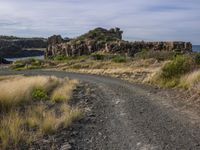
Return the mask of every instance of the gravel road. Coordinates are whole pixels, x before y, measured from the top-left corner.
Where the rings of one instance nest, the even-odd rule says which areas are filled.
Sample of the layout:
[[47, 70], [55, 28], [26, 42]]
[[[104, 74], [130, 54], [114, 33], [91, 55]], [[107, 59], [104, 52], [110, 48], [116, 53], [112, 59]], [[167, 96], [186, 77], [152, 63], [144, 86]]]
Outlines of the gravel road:
[[30, 71], [18, 72], [9, 71], [6, 69], [0, 69], [0, 75], [11, 74], [40, 75], [54, 75], [60, 77], [66, 77], [75, 78], [94, 87], [93, 100], [92, 112], [93, 114], [88, 117], [93, 117], [96, 119], [92, 122], [87, 123], [83, 126], [75, 139], [77, 144], [72, 149], [87, 149], [110, 150], [157, 150], [170, 149], [168, 150], [179, 149], [183, 149], [187, 150], [192, 149], [200, 149], [200, 128], [199, 120], [192, 120], [184, 114], [180, 112], [178, 107], [169, 104], [167, 99], [161, 96], [157, 96], [155, 93], [157, 89], [153, 87], [136, 84], [132, 84], [115, 78], [92, 75], [88, 75], [53, 71], [31, 70]]

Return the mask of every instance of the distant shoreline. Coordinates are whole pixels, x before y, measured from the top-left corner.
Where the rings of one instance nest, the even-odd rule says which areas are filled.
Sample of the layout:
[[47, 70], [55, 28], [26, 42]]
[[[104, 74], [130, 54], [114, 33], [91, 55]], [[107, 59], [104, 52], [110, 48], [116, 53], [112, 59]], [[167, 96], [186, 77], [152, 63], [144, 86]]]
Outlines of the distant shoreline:
[[27, 59], [31, 58], [43, 60], [44, 59], [44, 55], [40, 55], [42, 56], [35, 56], [25, 57], [11, 58], [5, 58], [5, 60], [13, 62], [14, 61]]
[[1, 56], [2, 57], [6, 59], [19, 58], [28, 57], [32, 57], [43, 56], [44, 55], [44, 51], [42, 50], [21, 50], [23, 51], [18, 51], [20, 52], [10, 54], [8, 53]]

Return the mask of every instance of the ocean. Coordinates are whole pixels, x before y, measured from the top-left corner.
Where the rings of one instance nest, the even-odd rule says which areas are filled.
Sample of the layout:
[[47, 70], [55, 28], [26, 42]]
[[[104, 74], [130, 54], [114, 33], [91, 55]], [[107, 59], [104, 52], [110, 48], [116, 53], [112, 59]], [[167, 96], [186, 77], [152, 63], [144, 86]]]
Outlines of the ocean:
[[193, 45], [193, 51], [196, 52], [200, 52], [200, 45]]

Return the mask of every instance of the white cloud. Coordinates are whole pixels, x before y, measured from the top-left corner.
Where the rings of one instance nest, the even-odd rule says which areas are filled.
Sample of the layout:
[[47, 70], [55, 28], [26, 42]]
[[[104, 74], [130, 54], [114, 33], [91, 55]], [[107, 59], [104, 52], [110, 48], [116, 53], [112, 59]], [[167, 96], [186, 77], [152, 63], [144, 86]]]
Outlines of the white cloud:
[[0, 34], [9, 34], [21, 36], [49, 36], [53, 34], [60, 34], [72, 37], [83, 33], [90, 29], [98, 26], [107, 27], [107, 28], [117, 26], [121, 27], [124, 32], [124, 37], [131, 40], [182, 40], [191, 41], [195, 43], [200, 43], [200, 0], [189, 1], [191, 0], [153, 0], [149, 1], [145, 0], [101, 0], [47, 0], [0, 0]]

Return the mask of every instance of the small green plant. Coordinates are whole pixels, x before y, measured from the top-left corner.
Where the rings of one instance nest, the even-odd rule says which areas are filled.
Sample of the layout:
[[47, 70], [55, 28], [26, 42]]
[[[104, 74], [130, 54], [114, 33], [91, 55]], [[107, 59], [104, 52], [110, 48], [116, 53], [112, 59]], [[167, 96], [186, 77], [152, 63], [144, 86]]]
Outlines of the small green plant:
[[118, 63], [125, 63], [127, 60], [125, 56], [121, 56], [117, 55], [118, 56], [114, 56], [112, 59], [113, 62]]
[[101, 54], [93, 54], [91, 55], [92, 59], [97, 60], [104, 60], [105, 56]]
[[46, 91], [44, 89], [40, 88], [35, 88], [32, 93], [32, 98], [36, 100], [47, 100], [49, 98]]

